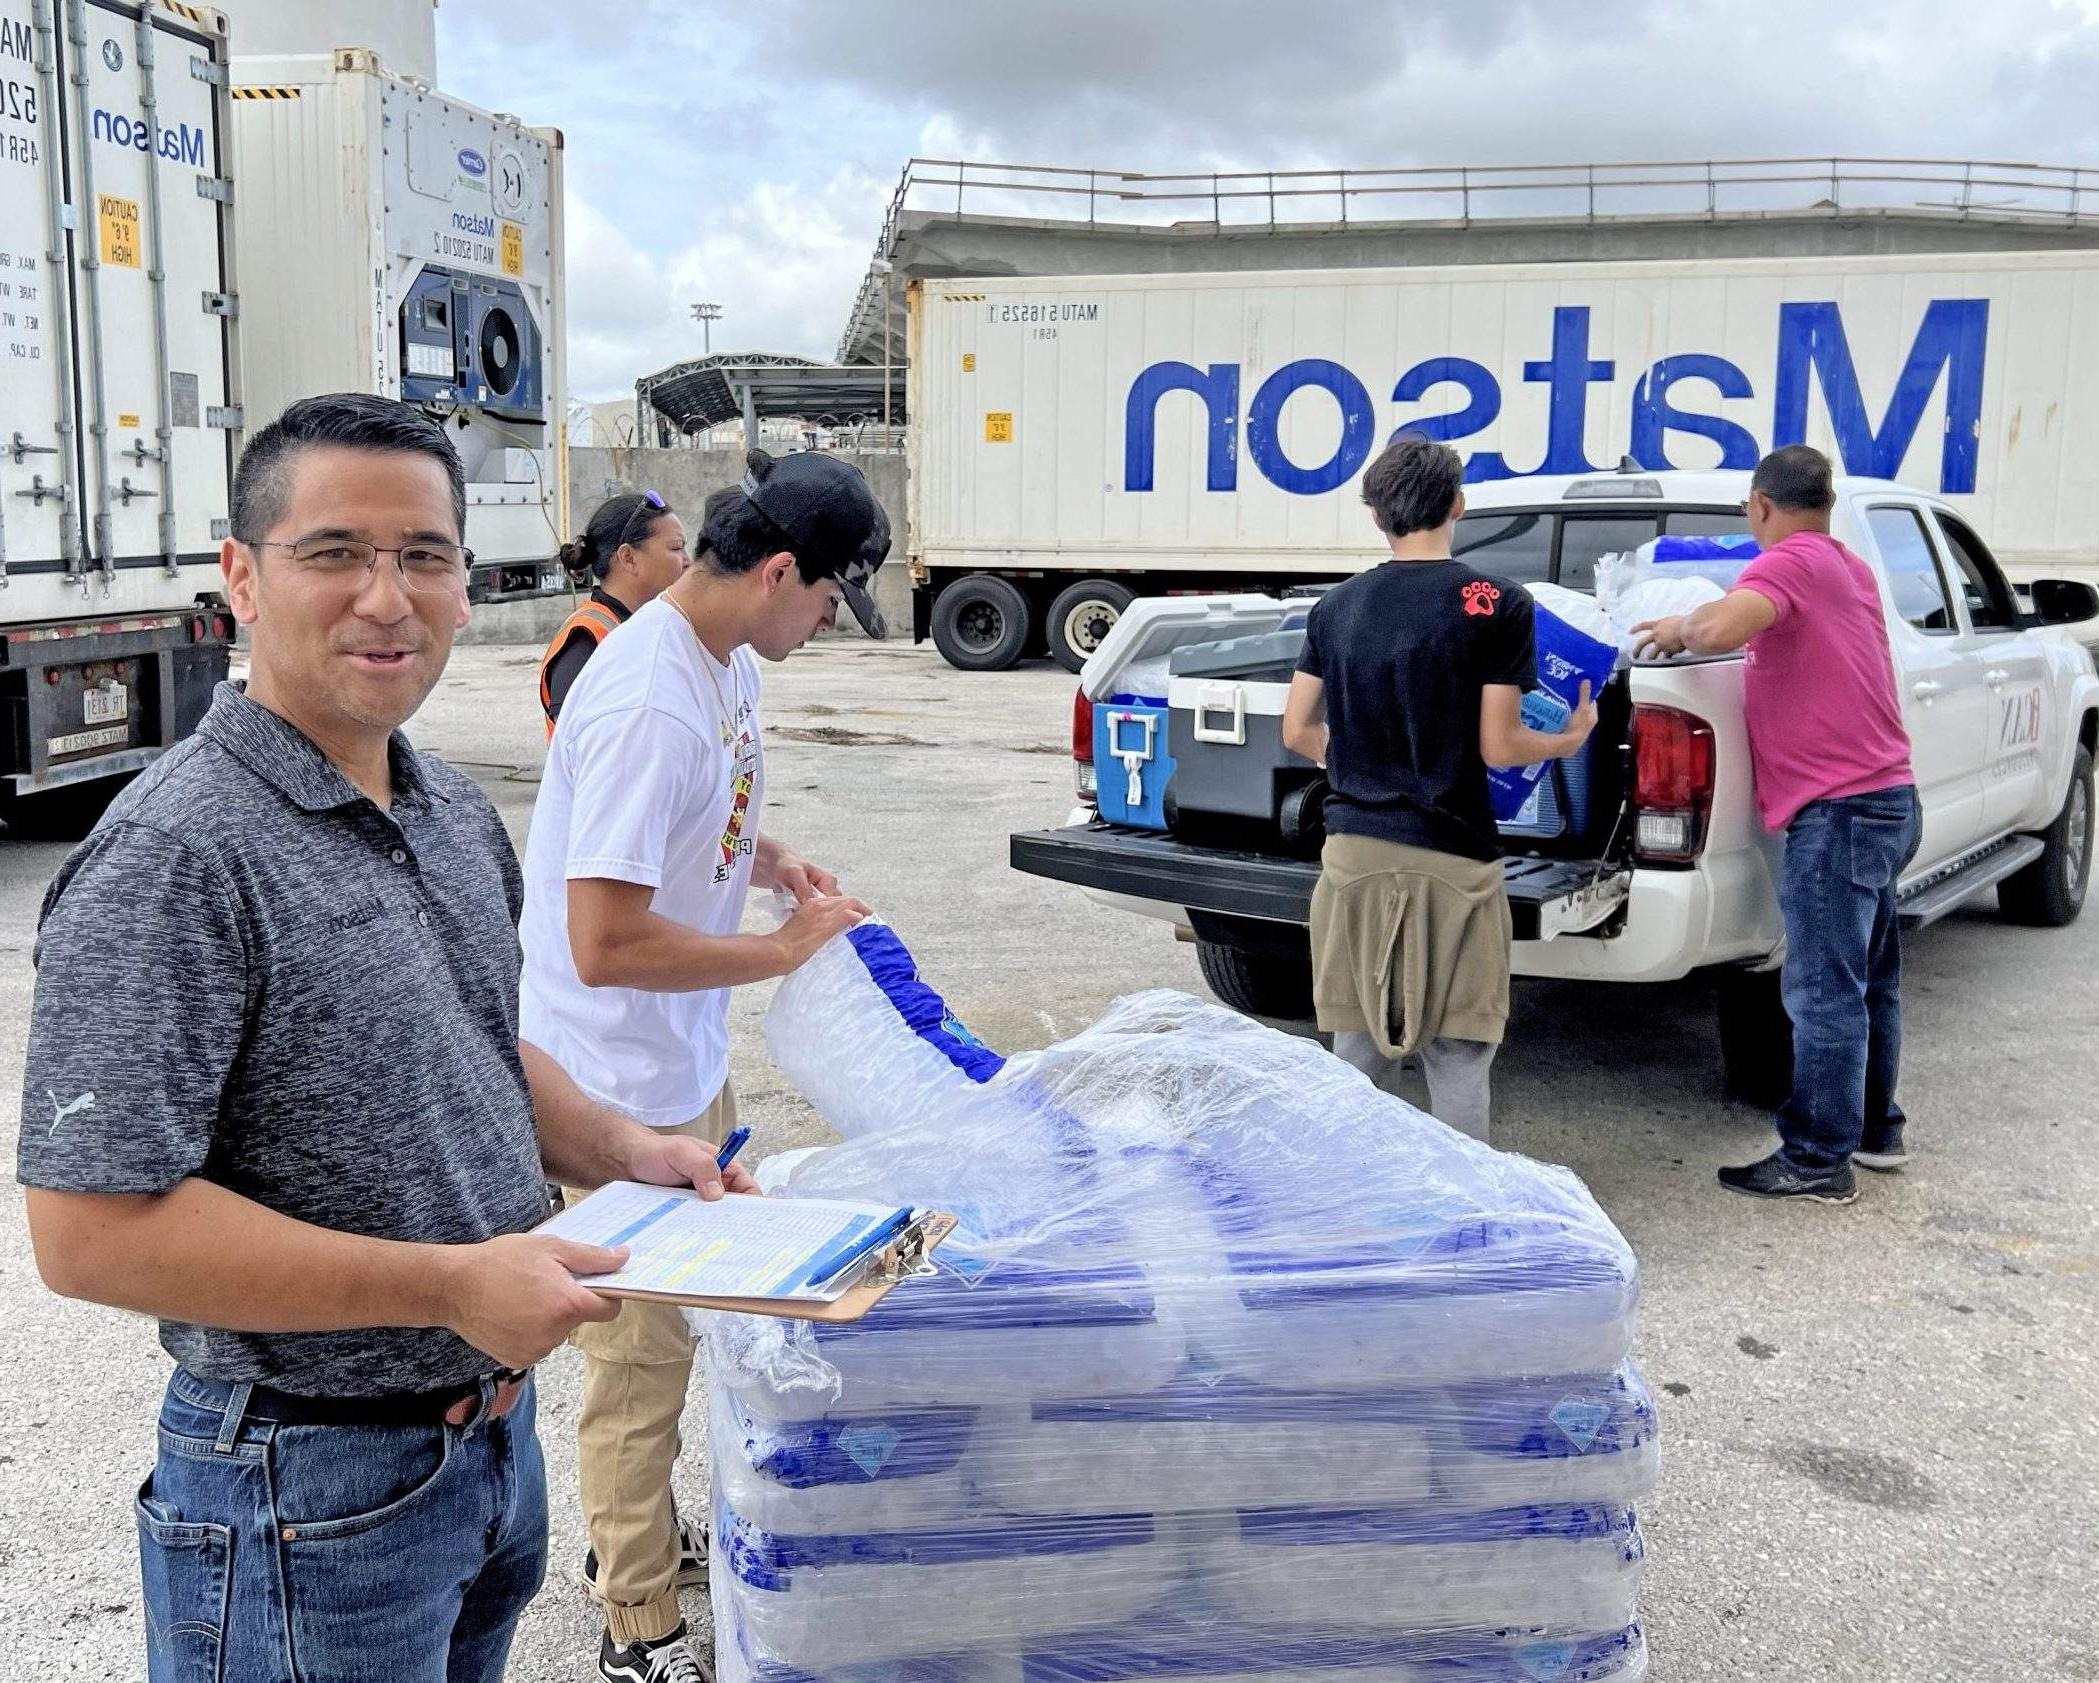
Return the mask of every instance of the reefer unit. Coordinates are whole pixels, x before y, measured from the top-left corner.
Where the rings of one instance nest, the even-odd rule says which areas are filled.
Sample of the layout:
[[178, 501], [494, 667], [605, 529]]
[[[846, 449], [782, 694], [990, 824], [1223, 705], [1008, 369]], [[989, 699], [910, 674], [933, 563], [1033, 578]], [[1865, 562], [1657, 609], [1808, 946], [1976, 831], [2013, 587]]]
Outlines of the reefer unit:
[[249, 367], [243, 402], [252, 428], [298, 397], [333, 390], [366, 390], [411, 402], [444, 421], [466, 465], [469, 502], [466, 541], [476, 554], [475, 594], [483, 599], [557, 585], [556, 553], [565, 527], [562, 143], [558, 129], [532, 129], [389, 71], [372, 50], [344, 47], [323, 55], [238, 59], [231, 97], [242, 212], [243, 329]]

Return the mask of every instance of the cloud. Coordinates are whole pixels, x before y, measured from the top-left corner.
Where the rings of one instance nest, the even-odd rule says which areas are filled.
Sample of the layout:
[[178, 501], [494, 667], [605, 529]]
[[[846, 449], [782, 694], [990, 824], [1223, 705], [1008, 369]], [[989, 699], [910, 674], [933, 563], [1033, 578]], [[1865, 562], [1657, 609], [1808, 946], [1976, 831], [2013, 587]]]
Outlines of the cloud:
[[[440, 12], [440, 82], [464, 97], [564, 128], [570, 193], [571, 381], [577, 395], [618, 395], [640, 374], [698, 351], [687, 305], [704, 297], [725, 306], [714, 344], [828, 356], [842, 327], [903, 162], [913, 155], [1165, 171], [1842, 155], [2070, 159], [2099, 150], [2099, 0], [1865, 0], [1836, 11], [1815, 0], [1595, 0], [1583, 8], [1517, 0], [1326, 0], [1286, 9], [1265, 0], [1073, 0], [1024, 6], [965, 0], [780, 0], [755, 8], [714, 0], [628, 0], [615, 14], [558, 0], [446, 0]], [[1027, 214], [1067, 214], [1069, 206], [1032, 201]]]

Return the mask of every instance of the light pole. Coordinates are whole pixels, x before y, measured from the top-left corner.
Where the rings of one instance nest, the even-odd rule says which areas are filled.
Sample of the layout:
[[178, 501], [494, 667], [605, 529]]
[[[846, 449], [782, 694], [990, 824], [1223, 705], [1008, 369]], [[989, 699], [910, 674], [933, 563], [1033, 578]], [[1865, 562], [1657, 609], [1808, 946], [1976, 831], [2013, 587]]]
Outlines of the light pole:
[[722, 304], [711, 302], [702, 302], [691, 305], [691, 316], [703, 326], [703, 355], [711, 355], [711, 324], [722, 319], [723, 309]]

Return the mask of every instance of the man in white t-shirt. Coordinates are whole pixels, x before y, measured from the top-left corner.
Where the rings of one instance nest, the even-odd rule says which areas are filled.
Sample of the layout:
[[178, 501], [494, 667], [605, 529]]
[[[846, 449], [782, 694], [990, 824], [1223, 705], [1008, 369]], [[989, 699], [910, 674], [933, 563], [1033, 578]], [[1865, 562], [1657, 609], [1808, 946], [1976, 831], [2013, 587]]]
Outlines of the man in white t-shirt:
[[[757, 657], [779, 661], [834, 621], [842, 599], [871, 636], [887, 635], [866, 585], [889, 549], [888, 521], [857, 469], [819, 453], [773, 458], [754, 450], [741, 485], [707, 500], [696, 561], [678, 580], [608, 637], [567, 695], [527, 841], [520, 1036], [553, 1057], [585, 1093], [652, 1126], [721, 1140], [734, 1126], [726, 1022], [730, 988], [791, 973], [868, 909], [760, 829], [764, 782]], [[694, 1343], [677, 1308], [629, 1301], [616, 1319], [575, 1338], [586, 1364], [579, 1442], [580, 1490], [591, 1542], [584, 1575], [607, 1613], [600, 1676], [635, 1683], [697, 1683], [700, 1674], [680, 1616], [677, 1587], [705, 1580], [705, 1530], [678, 1519], [670, 1486]], [[763, 936], [740, 933], [748, 889], [788, 891], [798, 903], [781, 929]]]

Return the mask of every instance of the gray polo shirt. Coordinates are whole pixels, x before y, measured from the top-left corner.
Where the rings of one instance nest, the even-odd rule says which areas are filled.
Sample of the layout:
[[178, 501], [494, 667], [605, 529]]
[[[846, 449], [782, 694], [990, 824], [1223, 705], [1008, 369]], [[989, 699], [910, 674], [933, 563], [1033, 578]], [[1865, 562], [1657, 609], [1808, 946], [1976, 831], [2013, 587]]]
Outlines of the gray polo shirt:
[[[139, 777], [57, 874], [43, 907], [17, 1164], [23, 1184], [64, 1191], [156, 1194], [196, 1176], [304, 1222], [369, 1236], [457, 1245], [527, 1228], [546, 1214], [534, 1116], [516, 1046], [521, 875], [496, 810], [466, 777], [394, 735], [390, 813], [359, 792], [296, 727], [223, 684], [198, 731]], [[448, 1331], [424, 1329], [257, 1335], [162, 1321], [162, 1345], [193, 1372], [311, 1395], [350, 1396], [433, 1389], [470, 1379], [495, 1365]]]

